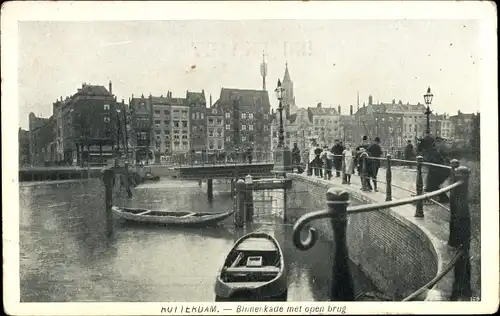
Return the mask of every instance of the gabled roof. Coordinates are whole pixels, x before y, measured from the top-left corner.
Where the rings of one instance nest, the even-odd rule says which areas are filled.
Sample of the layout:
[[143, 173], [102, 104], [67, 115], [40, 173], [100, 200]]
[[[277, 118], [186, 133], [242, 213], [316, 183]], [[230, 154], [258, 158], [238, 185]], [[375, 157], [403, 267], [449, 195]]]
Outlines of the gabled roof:
[[337, 110], [335, 108], [331, 107], [311, 107], [307, 109], [311, 114], [312, 115], [339, 115]]
[[101, 85], [92, 85], [84, 84], [81, 89], [78, 89], [77, 95], [92, 95], [107, 96], [111, 96], [110, 92], [103, 86]]
[[269, 96], [267, 91], [259, 90], [235, 89], [221, 88], [221, 91], [219, 99], [215, 104], [219, 106], [229, 106], [233, 104], [233, 101], [238, 101], [240, 106], [247, 107], [254, 107], [261, 104], [265, 108], [270, 108]]
[[206, 102], [205, 95], [203, 91], [201, 92], [191, 92], [187, 91], [186, 94], [186, 98], [189, 104], [190, 100], [191, 101], [197, 102], [204, 103]]

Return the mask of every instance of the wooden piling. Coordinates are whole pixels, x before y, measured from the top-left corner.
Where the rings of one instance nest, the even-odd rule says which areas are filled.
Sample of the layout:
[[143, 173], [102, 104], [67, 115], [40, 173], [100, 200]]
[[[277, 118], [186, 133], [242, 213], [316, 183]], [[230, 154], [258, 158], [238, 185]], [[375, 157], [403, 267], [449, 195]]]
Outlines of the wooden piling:
[[212, 200], [213, 198], [213, 179], [207, 179], [207, 196], [209, 200]]
[[239, 179], [236, 183], [236, 210], [234, 220], [235, 218], [235, 226], [238, 227], [243, 227], [245, 223], [246, 218], [245, 217], [245, 190], [246, 186], [244, 181], [243, 179]]
[[245, 212], [246, 216], [245, 222], [253, 222], [254, 207], [253, 202], [253, 179], [251, 175], [247, 175], [245, 178], [245, 186], [246, 184], [245, 193], [245, 204], [246, 208]]
[[103, 178], [105, 190], [105, 207], [106, 229], [106, 233], [109, 237], [113, 232], [113, 221], [112, 214], [113, 194], [114, 170], [110, 168], [104, 170]]

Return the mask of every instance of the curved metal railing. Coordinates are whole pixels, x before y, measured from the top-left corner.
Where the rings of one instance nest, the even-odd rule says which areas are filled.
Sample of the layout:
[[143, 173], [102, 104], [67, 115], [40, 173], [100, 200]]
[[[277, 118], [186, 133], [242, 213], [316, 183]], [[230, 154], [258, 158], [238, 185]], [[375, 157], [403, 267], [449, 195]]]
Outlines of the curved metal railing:
[[[370, 157], [364, 154], [359, 163], [361, 164], [360, 175], [363, 189], [365, 189], [365, 181], [373, 180], [386, 184], [386, 202], [347, 207], [349, 202], [348, 197], [343, 199], [339, 196], [346, 193], [339, 193], [333, 200], [328, 198], [329, 190], [327, 194], [327, 203], [328, 209], [307, 213], [297, 220], [294, 227], [293, 240], [296, 247], [302, 250], [306, 250], [313, 247], [318, 237], [317, 231], [309, 226], [306, 239], [302, 241], [301, 234], [302, 230], [313, 220], [324, 218], [331, 218], [333, 227], [338, 229], [337, 222], [346, 222], [345, 217], [350, 214], [367, 212], [390, 208], [408, 204], [416, 204], [416, 217], [423, 217], [423, 200], [430, 200], [438, 206], [451, 212], [450, 221], [450, 232], [448, 244], [459, 248], [453, 258], [435, 277], [402, 301], [411, 301], [417, 299], [426, 291], [433, 287], [458, 264], [463, 267], [465, 261], [469, 260], [468, 252], [470, 241], [470, 217], [468, 209], [467, 197], [469, 169], [465, 167], [459, 167], [459, 161], [454, 159], [450, 162], [450, 166], [424, 162], [420, 155], [416, 161], [411, 161], [399, 159], [393, 159], [389, 154], [386, 158]], [[417, 192], [392, 184], [391, 162], [395, 161], [405, 164], [417, 164], [416, 184]], [[423, 189], [422, 166], [446, 169], [450, 171], [450, 177], [453, 183], [435, 191], [424, 193]], [[462, 271], [460, 276], [461, 269], [455, 269], [455, 278], [453, 288], [452, 298], [467, 296], [470, 291], [470, 275]], [[387, 161], [387, 170], [385, 182], [368, 176], [366, 172], [366, 163], [369, 159], [383, 161]], [[308, 168], [308, 174], [320, 175], [323, 179], [333, 174], [334, 167], [332, 164], [330, 174], [326, 167], [326, 161], [323, 160], [323, 167]], [[417, 195], [392, 201], [392, 193], [391, 186]], [[451, 193], [450, 209], [432, 198], [448, 192]], [[345, 243], [345, 229], [340, 229], [344, 231], [344, 236], [335, 238], [337, 242]], [[468, 282], [463, 282], [463, 278], [469, 278]], [[341, 272], [349, 274], [348, 268], [343, 268], [348, 270]], [[340, 282], [333, 282], [335, 287]], [[347, 248], [346, 244], [339, 249]], [[337, 293], [333, 288], [332, 293]], [[333, 264], [338, 267], [338, 263]]]

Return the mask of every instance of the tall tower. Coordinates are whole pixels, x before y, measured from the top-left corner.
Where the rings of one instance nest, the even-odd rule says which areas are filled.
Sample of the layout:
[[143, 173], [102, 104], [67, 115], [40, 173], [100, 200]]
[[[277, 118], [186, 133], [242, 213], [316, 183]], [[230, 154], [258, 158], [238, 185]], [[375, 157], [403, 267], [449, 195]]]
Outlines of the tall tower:
[[298, 109], [295, 103], [295, 99], [293, 89], [293, 82], [289, 73], [288, 67], [288, 63], [286, 63], [285, 66], [285, 73], [282, 82], [282, 86], [284, 89], [283, 103], [286, 106], [290, 109], [289, 114], [293, 114], [297, 113]]
[[359, 99], [359, 92], [357, 92], [357, 110], [361, 109], [360, 108]]
[[260, 66], [260, 70], [262, 78], [262, 90], [266, 91], [266, 84], [267, 68], [267, 64], [265, 61], [265, 54], [263, 51], [263, 58], [262, 62]]

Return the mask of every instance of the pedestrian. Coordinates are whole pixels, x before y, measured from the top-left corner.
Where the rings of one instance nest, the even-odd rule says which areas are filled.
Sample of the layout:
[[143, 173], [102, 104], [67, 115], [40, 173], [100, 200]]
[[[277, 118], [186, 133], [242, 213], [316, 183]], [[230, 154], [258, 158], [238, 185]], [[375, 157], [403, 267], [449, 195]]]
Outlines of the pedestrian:
[[[425, 162], [442, 165], [448, 165], [449, 160], [441, 142], [442, 138], [435, 138], [430, 135], [426, 135], [420, 142], [417, 149], [419, 153], [421, 153]], [[427, 169], [425, 192], [432, 192], [440, 189], [440, 187], [450, 175], [450, 171], [446, 168], [433, 166], [428, 166]], [[445, 203], [449, 203], [449, 196], [445, 193], [438, 196], [438, 202]]]
[[253, 149], [250, 145], [247, 149], [247, 153], [248, 163], [251, 164], [252, 164], [252, 155]]
[[[409, 140], [408, 139], [407, 144], [404, 150], [404, 159], [410, 161], [415, 161], [415, 151], [413, 146], [411, 140]], [[408, 163], [408, 167], [411, 168], [413, 164], [409, 163]]]
[[369, 146], [368, 137], [363, 135], [361, 144], [355, 149], [356, 154], [355, 159], [355, 166], [357, 170], [359, 176], [361, 176], [363, 164], [361, 158], [360, 160], [360, 156]]
[[336, 177], [340, 177], [342, 165], [342, 154], [344, 150], [344, 148], [341, 143], [338, 139], [335, 139], [335, 141], [334, 145], [330, 151], [334, 154], [334, 158], [333, 162], [336, 172]]
[[322, 177], [323, 175], [322, 169], [323, 165], [323, 161], [321, 160], [320, 156], [323, 151], [321, 147], [320, 146], [316, 144], [316, 146], [314, 150], [314, 155], [313, 166], [315, 173], [314, 171], [315, 176]]
[[307, 174], [310, 176], [314, 175], [313, 174], [314, 167], [315, 151], [317, 146], [316, 141], [317, 140], [313, 139], [312, 138], [309, 150], [308, 160], [307, 169]]
[[291, 151], [292, 161], [292, 165], [293, 171], [296, 167], [297, 169], [297, 171], [299, 174], [303, 172], [302, 168], [300, 165], [301, 158], [300, 154], [300, 150], [298, 147], [297, 143], [294, 143], [293, 146], [292, 153]]
[[[326, 158], [329, 164], [327, 168], [328, 176], [329, 181], [332, 177], [332, 173], [333, 163], [335, 157], [331, 150], [326, 149]], [[327, 147], [326, 145], [325, 147]]]
[[382, 149], [380, 145], [380, 138], [376, 136], [373, 142], [368, 148], [367, 151], [371, 159], [368, 159], [367, 164], [368, 181], [367, 186], [370, 191], [372, 188], [370, 181], [370, 179], [373, 183], [373, 188], [376, 193], [378, 191], [377, 186], [377, 177], [378, 171], [380, 167], [380, 161], [379, 159], [382, 155]]
[[351, 176], [354, 172], [354, 168], [355, 152], [352, 148], [352, 146], [348, 143], [347, 142], [344, 150], [342, 154], [343, 164], [344, 168], [343, 166], [345, 177], [346, 182], [349, 186], [351, 183]]

